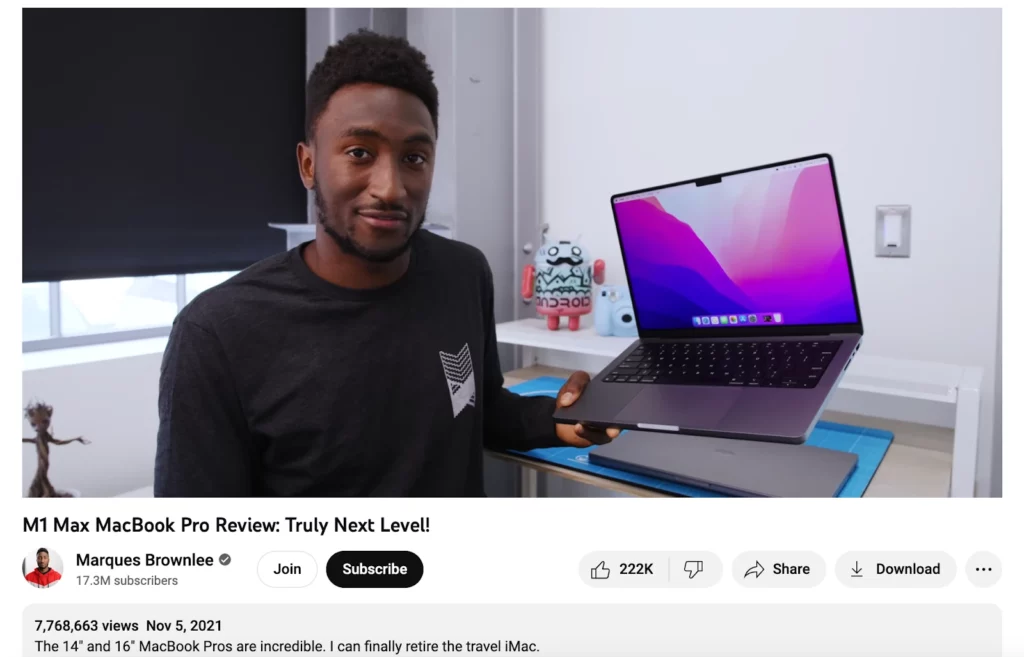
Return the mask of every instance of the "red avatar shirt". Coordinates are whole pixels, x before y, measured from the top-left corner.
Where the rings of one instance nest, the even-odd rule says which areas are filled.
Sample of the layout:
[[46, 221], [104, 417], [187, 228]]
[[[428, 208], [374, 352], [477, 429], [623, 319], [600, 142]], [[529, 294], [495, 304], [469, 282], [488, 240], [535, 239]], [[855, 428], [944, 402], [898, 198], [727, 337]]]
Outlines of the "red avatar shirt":
[[47, 588], [53, 585], [62, 578], [60, 573], [51, 568], [44, 574], [37, 568], [26, 575], [26, 580], [34, 586], [40, 588]]

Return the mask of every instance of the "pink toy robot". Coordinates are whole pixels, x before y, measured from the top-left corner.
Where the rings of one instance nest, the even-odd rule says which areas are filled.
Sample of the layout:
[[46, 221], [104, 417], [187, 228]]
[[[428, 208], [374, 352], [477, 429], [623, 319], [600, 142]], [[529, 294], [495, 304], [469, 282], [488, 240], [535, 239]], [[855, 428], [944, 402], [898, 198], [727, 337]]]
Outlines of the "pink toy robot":
[[547, 317], [548, 330], [559, 330], [561, 316], [567, 316], [569, 329], [575, 331], [579, 329], [580, 317], [592, 311], [592, 283], [604, 284], [604, 262], [599, 259], [590, 264], [587, 253], [581, 245], [568, 241], [561, 241], [556, 244], [545, 244], [537, 254], [534, 264], [524, 267], [522, 282], [522, 297], [526, 302], [536, 297], [537, 312]]

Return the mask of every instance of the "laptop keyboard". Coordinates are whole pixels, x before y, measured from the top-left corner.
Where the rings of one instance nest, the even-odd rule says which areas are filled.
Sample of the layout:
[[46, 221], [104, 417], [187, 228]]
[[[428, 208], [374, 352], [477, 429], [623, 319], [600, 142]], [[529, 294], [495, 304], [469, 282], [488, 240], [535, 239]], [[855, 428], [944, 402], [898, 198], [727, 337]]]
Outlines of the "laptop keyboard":
[[814, 388], [829, 365], [842, 341], [703, 341], [698, 342], [660, 343], [640, 345], [602, 380], [608, 382], [680, 385]]

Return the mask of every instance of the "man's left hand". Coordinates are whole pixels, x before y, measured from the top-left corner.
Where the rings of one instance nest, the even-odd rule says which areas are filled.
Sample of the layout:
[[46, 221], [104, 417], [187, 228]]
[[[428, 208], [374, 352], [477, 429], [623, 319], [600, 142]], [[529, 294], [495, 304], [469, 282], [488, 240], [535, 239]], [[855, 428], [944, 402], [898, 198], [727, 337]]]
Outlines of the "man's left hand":
[[[575, 447], [588, 447], [595, 444], [606, 444], [618, 436], [621, 431], [616, 428], [608, 428], [603, 430], [587, 427], [581, 424], [572, 425], [564, 424], [556, 424], [556, 435], [562, 442]], [[577, 401], [590, 381], [590, 376], [586, 372], [576, 371], [568, 379], [559, 392], [556, 401], [557, 408], [568, 407]]]

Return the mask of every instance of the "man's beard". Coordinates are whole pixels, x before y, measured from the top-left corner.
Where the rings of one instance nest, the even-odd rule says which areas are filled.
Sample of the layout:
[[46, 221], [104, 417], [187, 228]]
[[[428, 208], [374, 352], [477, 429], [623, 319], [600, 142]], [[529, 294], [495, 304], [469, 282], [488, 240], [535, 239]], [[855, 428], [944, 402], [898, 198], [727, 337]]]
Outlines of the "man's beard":
[[[318, 221], [323, 228], [324, 232], [330, 236], [344, 253], [356, 256], [372, 263], [387, 263], [396, 259], [409, 249], [413, 238], [424, 222], [425, 214], [415, 221], [415, 226], [406, 239], [401, 245], [387, 250], [370, 250], [361, 245], [349, 234], [342, 234], [327, 222], [328, 213], [325, 201], [321, 193], [318, 182], [314, 180], [313, 192]], [[352, 225], [351, 223], [345, 233], [352, 233]], [[396, 208], [380, 208], [389, 210]]]

